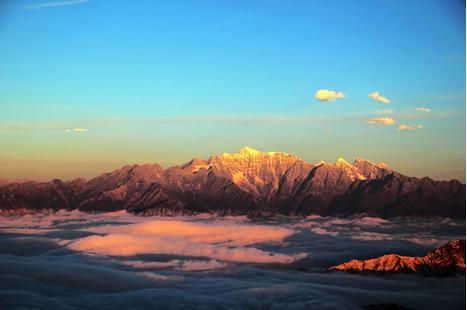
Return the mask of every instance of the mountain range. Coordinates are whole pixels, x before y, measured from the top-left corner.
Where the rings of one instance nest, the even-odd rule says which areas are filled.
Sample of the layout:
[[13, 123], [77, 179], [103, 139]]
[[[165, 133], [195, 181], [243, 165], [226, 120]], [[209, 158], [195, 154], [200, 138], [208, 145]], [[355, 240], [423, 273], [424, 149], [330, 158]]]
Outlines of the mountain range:
[[465, 266], [466, 244], [466, 240], [453, 240], [444, 245], [429, 252], [425, 255], [419, 257], [405, 256], [394, 254], [388, 254], [377, 258], [365, 260], [354, 260], [335, 266], [329, 268], [330, 271], [344, 271], [358, 273], [368, 272], [377, 273], [414, 273], [422, 275], [441, 276], [451, 275], [457, 273], [461, 273], [465, 274]]
[[340, 158], [333, 164], [322, 161], [313, 165], [292, 154], [280, 152], [261, 152], [244, 146], [238, 153], [214, 155], [207, 160], [195, 158], [183, 165], [164, 169], [157, 164], [133, 165], [124, 167], [88, 180], [80, 178], [69, 181], [53, 180], [49, 182], [24, 181], [10, 183], [3, 181], [0, 187], [0, 213], [5, 214], [22, 214], [38, 212], [51, 212], [61, 209], [100, 212], [123, 210], [142, 215], [164, 215], [206, 213], [245, 215], [305, 215], [343, 216], [362, 214], [385, 217], [408, 216], [433, 216], [465, 218], [465, 185], [457, 181], [436, 181], [428, 177], [420, 178], [406, 176], [394, 171], [385, 164], [357, 158], [352, 165]]

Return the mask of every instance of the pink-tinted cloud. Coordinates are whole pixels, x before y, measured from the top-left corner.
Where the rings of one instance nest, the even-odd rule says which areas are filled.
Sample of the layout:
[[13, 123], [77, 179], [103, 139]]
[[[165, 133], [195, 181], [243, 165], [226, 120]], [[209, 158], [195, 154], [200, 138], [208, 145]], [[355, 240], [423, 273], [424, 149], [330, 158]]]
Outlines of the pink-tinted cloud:
[[218, 222], [212, 223], [207, 223], [171, 220], [157, 220], [142, 223], [125, 225], [112, 225], [94, 228], [89, 230], [103, 235], [95, 235], [79, 239], [68, 244], [69, 248], [79, 251], [105, 255], [124, 256], [130, 256], [140, 254], [166, 254], [199, 257], [208, 257], [216, 260], [236, 262], [275, 263], [289, 263], [307, 256], [302, 253], [289, 255], [265, 251], [245, 246], [262, 243], [276, 243], [295, 233], [294, 230], [272, 226]]

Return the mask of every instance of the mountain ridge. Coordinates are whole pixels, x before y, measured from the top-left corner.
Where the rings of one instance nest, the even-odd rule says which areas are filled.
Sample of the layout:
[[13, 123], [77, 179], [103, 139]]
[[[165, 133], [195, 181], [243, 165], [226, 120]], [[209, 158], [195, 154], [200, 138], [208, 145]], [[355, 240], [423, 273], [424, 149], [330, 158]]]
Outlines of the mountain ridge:
[[0, 212], [4, 214], [26, 213], [60, 209], [77, 209], [85, 211], [112, 211], [124, 209], [131, 212], [152, 215], [190, 214], [203, 212], [226, 214], [268, 215], [280, 214], [287, 215], [321, 215], [344, 216], [359, 213], [385, 217], [408, 215], [429, 215], [465, 218], [465, 186], [458, 181], [435, 181], [429, 178], [408, 177], [394, 171], [385, 164], [358, 158], [351, 165], [340, 157], [334, 164], [323, 162], [311, 164], [292, 154], [281, 152], [261, 152], [245, 146], [237, 153], [225, 153], [211, 156], [207, 160], [195, 158], [185, 164], [164, 169], [157, 164], [128, 165], [88, 180], [78, 178], [70, 181], [63, 181], [12, 183], [0, 186]]
[[465, 240], [453, 240], [427, 253], [423, 256], [406, 256], [395, 254], [388, 254], [375, 258], [363, 260], [353, 260], [328, 268], [329, 271], [344, 271], [356, 273], [363, 273], [368, 272], [385, 274], [386, 273], [414, 273], [424, 275], [444, 276], [456, 273], [465, 273], [465, 265], [466, 245]]

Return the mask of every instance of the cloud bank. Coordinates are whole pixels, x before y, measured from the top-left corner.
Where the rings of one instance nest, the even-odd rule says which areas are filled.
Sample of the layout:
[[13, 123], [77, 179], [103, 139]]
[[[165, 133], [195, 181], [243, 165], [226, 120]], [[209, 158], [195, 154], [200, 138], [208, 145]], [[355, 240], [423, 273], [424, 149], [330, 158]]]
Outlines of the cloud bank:
[[[465, 309], [465, 277], [434, 279], [426, 277], [401, 276], [381, 277], [322, 272], [328, 267], [352, 259], [374, 257], [389, 253], [400, 253], [406, 255], [423, 255], [428, 250], [449, 240], [465, 237], [465, 222], [446, 219], [400, 219], [388, 220], [370, 217], [337, 218], [327, 217], [250, 219], [243, 217], [214, 217], [210, 215], [191, 217], [180, 216], [171, 218], [134, 216], [123, 211], [100, 214], [61, 211], [50, 215], [29, 215], [22, 217], [0, 217], [0, 309], [118, 309], [233, 309], [361, 309], [368, 304], [393, 302], [414, 309]], [[264, 264], [223, 261], [211, 258], [152, 253], [133, 256], [106, 256], [74, 251], [62, 244], [86, 239], [99, 231], [101, 236], [112, 234], [130, 235], [135, 231], [151, 239], [154, 234], [171, 240], [183, 236], [200, 241], [199, 245], [222, 246], [232, 249], [247, 248], [290, 256], [296, 253], [309, 253], [307, 257], [288, 264]], [[164, 222], [186, 222], [173, 231], [168, 230]], [[158, 228], [151, 224], [137, 225], [155, 221], [162, 225]], [[271, 232], [263, 244], [261, 234]], [[245, 228], [246, 236], [236, 240]], [[224, 232], [217, 226], [230, 226]], [[225, 237], [211, 236], [219, 233]], [[283, 235], [289, 236], [277, 242]], [[180, 231], [186, 226], [187, 232]]]
[[324, 89], [320, 89], [315, 93], [315, 97], [317, 100], [324, 101], [334, 101], [338, 99], [344, 98], [345, 96], [343, 92], [336, 91]]
[[89, 229], [89, 231], [101, 235], [94, 235], [72, 241], [66, 245], [72, 250], [104, 255], [123, 256], [131, 256], [141, 254], [166, 254], [195, 257], [207, 257], [217, 260], [235, 262], [273, 263], [289, 263], [306, 257], [303, 253], [288, 255], [265, 251], [245, 246], [263, 243], [276, 243], [294, 234], [293, 230], [269, 226], [221, 223], [204, 223], [184, 221], [159, 220], [136, 224], [122, 225], [111, 225]]
[[368, 93], [368, 97], [382, 103], [388, 104], [392, 101], [387, 98], [379, 94], [381, 93], [378, 92], [373, 92], [369, 94]]

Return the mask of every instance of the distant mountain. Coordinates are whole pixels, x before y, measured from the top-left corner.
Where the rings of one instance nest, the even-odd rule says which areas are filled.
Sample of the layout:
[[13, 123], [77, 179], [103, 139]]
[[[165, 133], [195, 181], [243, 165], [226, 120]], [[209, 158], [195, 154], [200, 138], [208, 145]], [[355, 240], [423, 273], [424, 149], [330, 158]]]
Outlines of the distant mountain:
[[465, 265], [466, 245], [465, 240], [454, 240], [432, 251], [428, 252], [425, 256], [419, 257], [404, 256], [393, 254], [385, 255], [377, 258], [365, 260], [354, 260], [329, 268], [329, 270], [334, 271], [362, 272], [385, 273], [415, 273], [423, 275], [444, 276], [456, 273], [465, 273]]
[[313, 165], [294, 155], [280, 152], [262, 152], [246, 147], [234, 154], [225, 153], [213, 156], [206, 160], [196, 158], [183, 165], [164, 169], [156, 164], [125, 166], [112, 172], [103, 174], [88, 181], [81, 179], [69, 181], [54, 180], [50, 182], [13, 182], [0, 186], [0, 211], [4, 214], [18, 214], [34, 212], [50, 212], [60, 209], [78, 209], [84, 211], [112, 211], [125, 209], [134, 213], [152, 215], [190, 214], [204, 212], [224, 214], [270, 215], [274, 214], [293, 215], [314, 215], [345, 216], [358, 213], [383, 217], [406, 216], [436, 216], [465, 218], [465, 185], [457, 181], [435, 181], [429, 178], [415, 178], [402, 175], [392, 170], [384, 163], [376, 163], [358, 158], [352, 165], [340, 158], [334, 164], [323, 162]]

